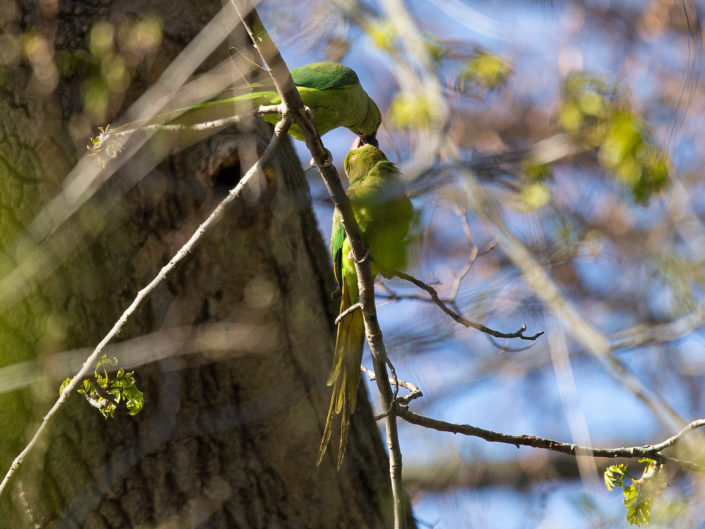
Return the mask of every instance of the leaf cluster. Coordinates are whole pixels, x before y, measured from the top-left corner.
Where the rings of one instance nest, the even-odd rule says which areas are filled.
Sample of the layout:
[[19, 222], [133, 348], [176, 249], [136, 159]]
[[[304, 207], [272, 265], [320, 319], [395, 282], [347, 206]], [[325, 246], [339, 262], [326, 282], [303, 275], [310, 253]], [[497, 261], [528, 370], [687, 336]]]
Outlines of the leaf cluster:
[[476, 89], [493, 90], [504, 86], [513, 72], [513, 65], [510, 59], [499, 54], [485, 51], [480, 51], [473, 54], [465, 63], [464, 68], [458, 79], [461, 89], [465, 88], [466, 83], [470, 83], [470, 85]]
[[611, 174], [629, 187], [636, 202], [644, 204], [653, 194], [666, 186], [670, 176], [670, 161], [667, 154], [655, 142], [649, 128], [640, 116], [632, 109], [617, 86], [594, 74], [581, 72], [569, 75], [563, 84], [562, 97], [558, 118], [561, 128], [585, 148], [598, 150], [598, 161]]
[[[608, 490], [623, 489], [624, 503], [627, 510], [626, 519], [630, 524], [640, 526], [649, 524], [651, 520], [651, 514], [655, 499], [663, 492], [667, 485], [662, 474], [662, 465], [658, 465], [653, 459], [643, 458], [638, 461], [645, 465], [641, 478], [636, 478], [628, 474], [628, 468], [626, 464], [618, 464], [609, 466], [604, 473], [604, 481]], [[632, 484], [624, 485], [625, 478], [630, 480]]]
[[[113, 418], [119, 404], [123, 401], [129, 415], [136, 415], [142, 410], [144, 403], [143, 393], [137, 387], [134, 377], [134, 372], [127, 372], [122, 368], [117, 371], [112, 378], [108, 372], [107, 367], [117, 367], [117, 358], [110, 359], [104, 354], [96, 366], [93, 380], [84, 379], [77, 392], [85, 397], [106, 419]], [[60, 393], [65, 389], [72, 379], [68, 378], [61, 384]]]

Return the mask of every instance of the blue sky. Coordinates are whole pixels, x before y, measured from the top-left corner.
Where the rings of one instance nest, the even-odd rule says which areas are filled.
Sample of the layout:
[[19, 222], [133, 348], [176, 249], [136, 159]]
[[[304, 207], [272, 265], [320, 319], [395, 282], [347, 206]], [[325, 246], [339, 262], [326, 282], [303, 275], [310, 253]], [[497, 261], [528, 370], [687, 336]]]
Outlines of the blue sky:
[[[678, 171], [694, 170], [701, 162], [697, 144], [701, 123], [688, 120], [674, 128], [676, 117], [665, 105], [656, 105], [663, 92], [660, 82], [665, 76], [677, 87], [684, 84], [689, 63], [683, 36], [638, 40], [634, 47], [616, 47], [625, 36], [615, 32], [619, 26], [597, 27], [576, 3], [415, 0], [408, 3], [424, 30], [510, 57], [516, 69], [507, 91], [467, 104], [490, 112], [502, 106], [508, 94], [550, 108], [556, 101], [562, 77], [574, 67], [603, 74], [628, 88], [633, 106], [640, 110], [657, 109], [644, 115], [658, 139], [668, 150]], [[406, 354], [401, 338], [410, 326], [454, 328], [455, 322], [433, 314], [434, 307], [408, 300], [402, 303], [378, 302], [381, 325], [388, 342], [398, 346], [389, 350], [399, 375], [420, 385], [426, 396], [424, 413], [434, 417], [516, 434], [526, 433], [571, 442], [571, 433], [553, 369], [545, 362], [532, 369], [527, 360], [547, 350], [545, 337], [530, 352], [502, 353], [509, 360], [499, 372], [481, 376], [476, 370], [501, 352], [477, 332], [461, 332], [420, 354]], [[531, 527], [593, 527], [598, 518], [586, 505], [593, 505], [610, 520], [609, 527], [626, 527], [621, 495], [588, 483], [547, 483], [525, 494], [499, 488], [449, 491], [422, 496], [415, 507], [416, 515], [436, 528], [475, 527], [508, 528]], [[669, 436], [642, 403], [568, 340], [577, 400], [570, 405], [582, 416], [594, 445], [606, 446], [657, 441]], [[483, 323], [507, 331], [527, 322], [529, 332], [548, 329], [547, 321], [511, 304], [526, 294], [520, 279], [505, 272], [492, 273], [492, 254], [478, 263], [465, 280], [461, 298], [471, 307], [483, 296], [497, 296], [502, 302]], [[618, 248], [602, 245], [596, 254], [579, 257], [575, 268], [586, 283], [607, 296], [623, 288], [626, 296], [641, 281], [652, 289], [650, 303], [666, 317], [672, 316], [664, 285], [652, 283], [653, 269], [624, 261]], [[428, 431], [403, 423], [400, 433], [405, 462], [413, 466], [447, 454], [458, 454], [471, 463], [475, 456], [500, 461], [519, 460], [534, 449], [498, 445], [475, 439]], [[367, 91], [385, 111], [395, 86], [390, 70], [391, 60], [354, 27], [349, 34], [354, 44], [343, 61], [357, 71]], [[596, 207], [604, 203], [605, 193], [594, 188], [593, 169], [558, 168], [553, 186], [574, 195], [590, 213], [590, 199]], [[414, 200], [415, 206], [434, 219], [437, 241], [458, 239], [458, 224], [433, 195]], [[653, 347], [618, 352], [619, 358], [646, 380], [666, 360], [664, 347]], [[628, 314], [572, 299], [588, 319], [607, 333], [638, 323]], [[517, 234], [526, 237], [536, 233], [542, 239], [556, 216], [540, 211], [507, 213], [506, 221]], [[291, 45], [292, 38], [278, 37], [275, 24], [273, 33], [290, 68], [320, 59], [322, 49]], [[669, 370], [655, 391], [687, 417], [695, 411]], [[463, 266], [461, 257], [449, 255], [448, 260], [424, 261], [412, 272], [429, 281]], [[646, 208], [629, 205], [632, 226], [660, 222], [665, 202], [656, 200]], [[349, 131], [340, 129], [325, 136], [324, 140], [339, 168], [353, 138]], [[675, 344], [676, 348], [702, 368], [703, 337], [698, 332]], [[315, 202], [316, 213], [326, 243], [330, 229], [331, 210], [325, 202]], [[382, 134], [381, 147], [393, 154], [403, 140]], [[314, 197], [324, 196], [315, 171], [308, 173]], [[479, 247], [486, 232], [475, 218], [470, 220]], [[302, 143], [294, 142], [303, 162], [310, 157]], [[401, 292], [415, 292], [398, 282], [390, 283]], [[686, 106], [694, 97], [684, 91]], [[374, 402], [377, 388], [368, 386]], [[633, 1], [628, 3], [641, 9], [644, 3]], [[607, 0], [592, 5], [610, 5]], [[267, 9], [261, 11], [267, 24]], [[511, 342], [511, 348], [526, 344]]]

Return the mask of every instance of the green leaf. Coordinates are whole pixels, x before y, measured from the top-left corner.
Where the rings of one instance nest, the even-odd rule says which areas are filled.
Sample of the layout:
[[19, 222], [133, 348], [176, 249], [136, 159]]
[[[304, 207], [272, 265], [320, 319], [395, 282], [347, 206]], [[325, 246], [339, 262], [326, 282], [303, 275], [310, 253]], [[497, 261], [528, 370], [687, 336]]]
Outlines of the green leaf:
[[[92, 405], [98, 409], [105, 419], [113, 418], [119, 403], [124, 402], [130, 415], [135, 415], [143, 409], [144, 403], [143, 393], [137, 388], [133, 372], [127, 372], [121, 368], [115, 373], [115, 377], [111, 379], [107, 369], [116, 367], [118, 363], [117, 358], [108, 359], [105, 354], [95, 366], [95, 380], [92, 384], [87, 378], [83, 380], [77, 392], [84, 395]], [[112, 400], [103, 398], [98, 392], [93, 384], [103, 387]], [[60, 390], [63, 391], [70, 382], [70, 377], [62, 383]], [[102, 373], [98, 372], [102, 369]]]
[[430, 128], [437, 127], [439, 124], [435, 105], [429, 98], [423, 95], [416, 95], [404, 93], [394, 95], [388, 111], [387, 123], [394, 129], [415, 128]]
[[550, 202], [551, 194], [549, 187], [543, 182], [538, 181], [536, 182], [532, 182], [525, 186], [522, 192], [522, 198], [525, 205], [528, 209], [533, 210], [538, 209]]
[[632, 525], [642, 526], [649, 523], [651, 519], [651, 510], [653, 506], [654, 497], [645, 497], [641, 493], [641, 483], [634, 483], [624, 489], [624, 503], [627, 508], [626, 520]]
[[[645, 465], [641, 478], [637, 479], [627, 474], [627, 464], [612, 465], [605, 470], [604, 477], [606, 488], [611, 491], [616, 488], [623, 488], [624, 504], [627, 509], [626, 519], [632, 525], [640, 526], [650, 523], [652, 510], [655, 499], [661, 494], [667, 485], [660, 472], [661, 466], [654, 460], [650, 458], [643, 458], [638, 461]], [[625, 476], [632, 481], [631, 485], [624, 486]]]
[[395, 28], [390, 22], [380, 22], [370, 25], [367, 30], [370, 38], [371, 38], [375, 46], [383, 51], [390, 52], [394, 50], [397, 32]]
[[493, 90], [506, 84], [513, 71], [513, 66], [511, 60], [498, 54], [483, 51], [476, 54], [466, 62], [465, 67], [459, 78], [462, 87], [469, 81], [473, 87], [484, 89]]
[[652, 195], [665, 187], [668, 183], [671, 171], [669, 158], [663, 149], [655, 143], [650, 129], [644, 121], [629, 105], [625, 96], [612, 84], [597, 76], [583, 72], [570, 75], [564, 83], [561, 104], [558, 115], [559, 124], [574, 141], [587, 149], [597, 149], [599, 162], [608, 172], [631, 190], [634, 200], [639, 203], [645, 204]]
[[616, 464], [608, 467], [604, 472], [604, 481], [607, 489], [610, 491], [614, 490], [616, 488], [623, 488], [623, 482], [627, 468], [626, 464]]
[[645, 466], [643, 473], [646, 474], [651, 471], [655, 469], [657, 462], [654, 460], [650, 458], [642, 458], [638, 460], [638, 463], [644, 464]]

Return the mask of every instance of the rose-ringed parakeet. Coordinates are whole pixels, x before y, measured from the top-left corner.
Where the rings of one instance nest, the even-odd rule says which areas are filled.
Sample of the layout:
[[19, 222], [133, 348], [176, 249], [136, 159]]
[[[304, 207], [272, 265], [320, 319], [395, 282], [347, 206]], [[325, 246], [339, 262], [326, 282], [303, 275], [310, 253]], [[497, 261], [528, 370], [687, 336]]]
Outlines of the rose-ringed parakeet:
[[[361, 86], [358, 76], [352, 69], [334, 62], [318, 62], [292, 69], [290, 73], [303, 102], [312, 112], [314, 125], [320, 136], [338, 127], [346, 127], [357, 135], [355, 146], [362, 144], [377, 144], [376, 133], [381, 123], [381, 115], [377, 106]], [[167, 112], [148, 120], [132, 122], [117, 128], [101, 130], [101, 135], [92, 141], [91, 150], [95, 153], [112, 150], [108, 140], [117, 133], [123, 134], [145, 129], [154, 124], [165, 124], [164, 131], [172, 130], [185, 137], [192, 128], [195, 139], [180, 138], [181, 148], [201, 138], [203, 134], [213, 134], [223, 126], [216, 126], [196, 128], [199, 124], [207, 123], [214, 124], [225, 119], [248, 111], [254, 106], [281, 104], [281, 99], [269, 77], [263, 81], [228, 91], [215, 100]], [[300, 128], [293, 124], [288, 133], [298, 140], [304, 140]], [[262, 118], [275, 125], [280, 119], [280, 114], [264, 114]], [[244, 89], [253, 90], [230, 97], [225, 97]]]
[[[349, 152], [345, 160], [345, 171], [349, 180], [349, 186], [346, 192], [360, 230], [361, 237], [370, 250], [371, 268], [373, 276], [379, 273], [390, 278], [395, 271], [404, 268], [406, 263], [406, 237], [413, 214], [413, 208], [407, 196], [399, 171], [393, 163], [389, 162], [383, 152], [373, 145], [366, 145]], [[334, 387], [319, 453], [319, 465], [322, 459], [331, 435], [332, 420], [335, 414], [341, 414], [341, 431], [338, 455], [338, 469], [341, 466], [347, 442], [349, 418], [355, 409], [364, 337], [363, 313], [358, 309], [345, 316], [338, 324], [333, 367], [327, 383]], [[359, 301], [358, 282], [354, 263], [350, 254], [350, 247], [337, 210], [334, 214], [330, 249], [333, 258], [335, 275], [342, 292], [340, 314]]]
[[[338, 127], [346, 127], [358, 136], [361, 143], [377, 145], [376, 133], [381, 123], [381, 115], [377, 106], [362, 87], [356, 73], [348, 67], [338, 63], [325, 61], [313, 63], [293, 69], [290, 72], [304, 105], [312, 111], [314, 125], [320, 136]], [[197, 115], [208, 111], [209, 120], [228, 112], [233, 113], [233, 104], [250, 101], [254, 106], [267, 105], [277, 105], [281, 103], [280, 97], [269, 80], [264, 82], [249, 85], [254, 91], [239, 95], [205, 103], [199, 106]], [[295, 124], [289, 128], [289, 134], [300, 141], [304, 140], [301, 130]], [[262, 118], [275, 125], [280, 119], [279, 114], [266, 114]]]

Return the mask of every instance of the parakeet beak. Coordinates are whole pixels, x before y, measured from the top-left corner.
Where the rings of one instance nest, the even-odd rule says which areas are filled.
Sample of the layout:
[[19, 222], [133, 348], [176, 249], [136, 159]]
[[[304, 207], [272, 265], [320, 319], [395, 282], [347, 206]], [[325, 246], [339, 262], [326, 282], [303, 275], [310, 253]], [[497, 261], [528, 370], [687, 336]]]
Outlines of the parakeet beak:
[[363, 136], [361, 135], [356, 137], [352, 144], [351, 149], [356, 149], [363, 145], [370, 144], [376, 147], [380, 146], [379, 145], [376, 136], [376, 132], [369, 136]]
[[375, 133], [368, 137], [362, 140], [366, 144], [374, 145], [372, 146], [376, 147], [380, 147], [376, 137], [376, 131]]

